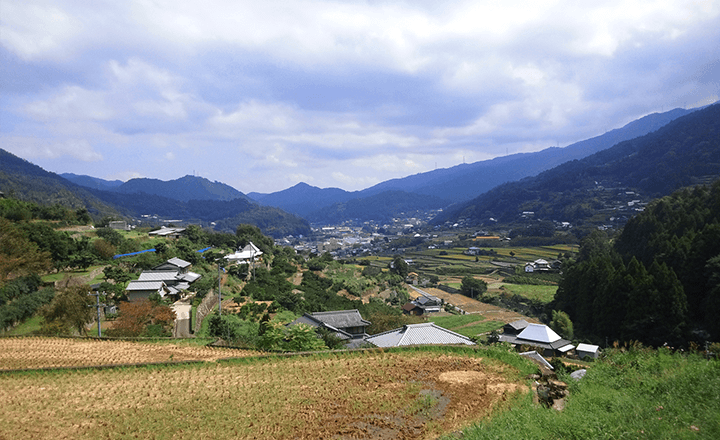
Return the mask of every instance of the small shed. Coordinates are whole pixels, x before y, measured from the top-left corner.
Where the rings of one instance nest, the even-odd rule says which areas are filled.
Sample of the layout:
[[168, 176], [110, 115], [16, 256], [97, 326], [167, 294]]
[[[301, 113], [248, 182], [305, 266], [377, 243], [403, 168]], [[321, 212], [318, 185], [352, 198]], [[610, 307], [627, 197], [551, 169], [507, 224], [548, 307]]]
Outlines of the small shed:
[[590, 357], [594, 359], [598, 358], [600, 353], [600, 346], [594, 345], [581, 343], [576, 346], [576, 352], [579, 358], [583, 359], [586, 357]]

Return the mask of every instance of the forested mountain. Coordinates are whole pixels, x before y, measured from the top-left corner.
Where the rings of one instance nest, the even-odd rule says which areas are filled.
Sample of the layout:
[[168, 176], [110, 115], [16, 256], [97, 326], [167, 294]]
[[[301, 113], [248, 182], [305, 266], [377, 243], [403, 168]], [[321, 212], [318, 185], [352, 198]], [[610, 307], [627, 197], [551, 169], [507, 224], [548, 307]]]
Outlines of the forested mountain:
[[187, 175], [179, 179], [164, 181], [158, 179], [142, 178], [132, 179], [111, 190], [113, 191], [126, 194], [139, 194], [141, 193], [166, 197], [172, 199], [186, 202], [192, 200], [220, 200], [227, 201], [239, 198], [248, 199], [245, 195], [230, 186], [220, 182], [211, 182], [210, 180], [200, 177]]
[[118, 214], [116, 209], [98, 198], [87, 189], [70, 182], [54, 173], [49, 172], [0, 148], [0, 191], [4, 192], [6, 196], [15, 197], [21, 200], [29, 201], [44, 205], [53, 205], [57, 204], [75, 209], [86, 208], [91, 215], [95, 217]]
[[353, 198], [357, 197], [357, 193], [350, 192], [335, 188], [328, 188], [322, 189], [302, 182], [290, 188], [277, 192], [269, 194], [249, 193], [248, 197], [264, 205], [278, 207], [288, 212], [296, 214], [306, 218], [312, 213], [333, 204], [345, 202]]
[[[208, 224], [215, 221], [225, 231], [233, 232], [237, 224], [246, 222], [259, 226], [266, 233], [274, 236], [307, 234], [311, 231], [307, 221], [276, 208], [262, 207], [244, 197], [227, 200], [194, 200], [184, 201], [152, 194], [128, 194], [87, 188], [79, 186], [53, 173], [48, 172], [37, 166], [0, 149], [0, 190], [8, 196], [45, 205], [58, 204], [77, 209], [84, 207], [96, 219], [105, 216], [121, 216], [137, 218], [143, 215], [157, 215], [162, 217], [190, 221], [199, 221]], [[201, 183], [207, 180], [187, 176], [179, 181]], [[215, 188], [226, 186], [221, 184]]]
[[646, 210], [628, 222], [614, 246], [597, 232], [583, 240], [578, 260], [567, 264], [553, 306], [567, 312], [573, 323], [576, 333], [596, 342], [619, 340], [624, 341], [636, 340], [653, 345], [684, 343], [689, 340], [718, 340], [720, 335], [720, 190], [720, 179], [713, 184], [686, 188], [651, 203]]
[[[350, 218], [341, 214], [350, 200], [355, 199], [349, 206], [368, 206], [373, 213], [372, 219], [392, 217], [394, 212], [381, 213], [366, 202], [359, 200], [388, 191], [401, 191], [406, 193], [434, 197], [432, 205], [439, 200], [458, 202], [469, 200], [503, 183], [534, 175], [568, 161], [582, 158], [628, 139], [638, 137], [658, 129], [673, 120], [694, 110], [676, 109], [668, 112], [651, 114], [605, 134], [561, 148], [549, 148], [539, 152], [519, 154], [422, 173], [402, 178], [389, 180], [360, 191], [349, 192], [336, 188], [318, 188], [302, 183], [281, 191], [269, 194], [249, 193], [249, 197], [264, 205], [278, 207], [284, 210], [301, 216], [317, 223], [330, 223]], [[421, 201], [420, 205], [412, 206], [406, 203], [402, 209], [417, 211], [427, 204], [423, 198], [412, 196], [412, 200]], [[329, 207], [338, 204], [334, 209]]]
[[709, 181], [720, 174], [720, 104], [716, 104], [677, 119], [653, 133], [621, 143], [583, 159], [569, 162], [535, 176], [502, 185], [472, 200], [446, 210], [433, 220], [434, 224], [464, 220], [469, 224], [479, 224], [491, 217], [502, 222], [512, 222], [519, 219], [523, 212], [533, 212], [536, 218], [580, 223], [604, 212], [599, 220], [616, 215], [616, 210], [627, 203], [617, 198], [619, 194], [640, 192], [647, 199], [663, 196], [683, 186]]
[[124, 183], [122, 180], [116, 180], [110, 181], [85, 175], [77, 175], [73, 173], [61, 173], [60, 176], [78, 185], [94, 189], [107, 190], [111, 190], [118, 187]]
[[403, 192], [404, 191], [387, 191], [376, 195], [348, 200], [343, 203], [336, 203], [309, 214], [306, 218], [311, 222], [332, 224], [350, 220], [362, 222], [366, 221], [389, 222], [395, 217], [415, 217], [427, 211], [441, 209], [450, 202], [436, 197]]
[[602, 135], [561, 148], [552, 147], [538, 152], [517, 154], [497, 158], [418, 174], [402, 178], [389, 180], [361, 191], [359, 196], [370, 195], [389, 190], [398, 190], [434, 196], [454, 202], [466, 201], [482, 194], [503, 183], [515, 181], [550, 169], [563, 163], [585, 157], [608, 148], [620, 142], [638, 137], [657, 130], [677, 118], [693, 112], [695, 110], [675, 109], [664, 113], [654, 113], [629, 123], [621, 128], [612, 130]]

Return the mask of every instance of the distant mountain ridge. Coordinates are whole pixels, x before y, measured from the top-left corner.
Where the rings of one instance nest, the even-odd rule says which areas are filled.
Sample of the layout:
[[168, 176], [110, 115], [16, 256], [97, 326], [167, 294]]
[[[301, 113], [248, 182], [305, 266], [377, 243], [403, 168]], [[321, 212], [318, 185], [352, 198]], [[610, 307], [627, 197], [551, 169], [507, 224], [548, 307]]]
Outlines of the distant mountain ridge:
[[553, 147], [532, 153], [521, 153], [468, 164], [463, 164], [448, 168], [421, 173], [402, 178], [389, 180], [361, 191], [361, 195], [369, 195], [388, 190], [398, 190], [435, 196], [455, 202], [459, 202], [471, 199], [501, 184], [532, 176], [566, 162], [585, 157], [608, 148], [620, 142], [638, 137], [657, 130], [675, 119], [695, 111], [677, 108], [663, 113], [653, 113], [599, 136], [572, 144], [562, 148]]
[[72, 173], [61, 173], [60, 176], [78, 185], [94, 189], [107, 190], [111, 190], [118, 187], [124, 183], [122, 180], [116, 180], [110, 181], [85, 175], [79, 175]]
[[[125, 216], [137, 218], [145, 214], [192, 221], [199, 221], [208, 224], [216, 222], [220, 230], [232, 232], [239, 223], [246, 223], [256, 225], [264, 232], [275, 237], [291, 234], [296, 235], [309, 234], [311, 230], [307, 221], [276, 208], [260, 206], [246, 197], [236, 197], [230, 200], [203, 200], [193, 199], [185, 201], [145, 192], [141, 193], [127, 193], [96, 189], [80, 186], [54, 173], [49, 172], [0, 148], [0, 190], [9, 196], [46, 205], [56, 203], [73, 208], [85, 207], [96, 218], [104, 216]], [[177, 191], [195, 187], [205, 188], [207, 179], [187, 176], [177, 180], [190, 185], [175, 187]], [[210, 183], [211, 188], [224, 188], [228, 185]], [[201, 194], [208, 189], [202, 189], [192, 194]], [[228, 190], [227, 194], [236, 195]]]
[[[302, 183], [278, 192], [268, 194], [248, 193], [249, 197], [263, 205], [274, 206], [303, 217], [315, 223], [330, 223], [356, 218], [368, 220], [397, 215], [397, 210], [381, 215], [371, 202], [364, 202], [363, 199], [391, 191], [405, 193], [408, 200], [412, 199], [418, 204], [414, 207], [409, 203], [404, 204], [405, 210], [420, 210], [431, 199], [433, 207], [439, 200], [445, 200], [449, 204], [469, 200], [501, 184], [537, 174], [553, 167], [572, 160], [579, 159], [612, 146], [619, 142], [641, 136], [656, 130], [670, 122], [695, 110], [676, 109], [663, 113], [654, 113], [629, 123], [621, 128], [612, 130], [602, 135], [561, 148], [552, 147], [535, 153], [522, 153], [413, 175], [402, 178], [392, 179], [363, 190], [351, 192], [336, 188], [323, 189]], [[363, 213], [355, 209], [361, 206], [366, 207]], [[425, 200], [414, 195], [433, 198]], [[391, 206], [384, 202], [383, 206]]]
[[[565, 163], [536, 176], [501, 185], [473, 199], [447, 209], [433, 220], [433, 224], [464, 221], [468, 225], [481, 224], [490, 217], [505, 223], [517, 221], [522, 212], [533, 212], [536, 218], [561, 221], [582, 221], [595, 215], [604, 208], [598, 195], [630, 190], [639, 191], [652, 198], [664, 196], [684, 186], [711, 181], [720, 175], [720, 104], [715, 104], [676, 119], [658, 130], [643, 136], [622, 142], [610, 148], [581, 159]], [[615, 215], [611, 209], [608, 215]]]

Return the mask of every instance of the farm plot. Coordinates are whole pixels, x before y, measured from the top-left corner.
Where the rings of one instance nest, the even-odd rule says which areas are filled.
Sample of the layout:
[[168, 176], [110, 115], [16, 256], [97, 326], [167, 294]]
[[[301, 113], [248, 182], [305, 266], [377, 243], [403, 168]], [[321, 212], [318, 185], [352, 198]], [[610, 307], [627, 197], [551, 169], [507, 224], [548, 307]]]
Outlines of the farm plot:
[[121, 439], [125, 438], [302, 439], [334, 438], [401, 439], [437, 437], [488, 415], [497, 404], [515, 392], [525, 392], [529, 388], [516, 380], [522, 375], [515, 368], [494, 359], [477, 357], [473, 351], [436, 351], [382, 352], [378, 351], [285, 358], [252, 358], [201, 364], [121, 368], [105, 370], [80, 370], [4, 373], [0, 377], [0, 438], [102, 438]]
[[186, 346], [171, 344], [157, 344], [138, 342], [85, 339], [31, 337], [29, 338], [0, 338], [0, 370], [82, 367], [146, 363], [188, 361], [192, 360], [213, 361], [221, 358], [257, 355], [257, 352], [208, 347]]

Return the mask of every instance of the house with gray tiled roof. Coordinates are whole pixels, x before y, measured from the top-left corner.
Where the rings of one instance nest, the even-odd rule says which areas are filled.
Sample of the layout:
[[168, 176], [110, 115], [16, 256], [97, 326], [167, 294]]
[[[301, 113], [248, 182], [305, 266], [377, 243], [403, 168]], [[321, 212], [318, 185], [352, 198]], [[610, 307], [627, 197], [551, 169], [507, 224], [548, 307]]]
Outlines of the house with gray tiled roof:
[[340, 330], [348, 334], [354, 339], [361, 339], [367, 336], [366, 329], [372, 322], [364, 320], [357, 309], [352, 310], [334, 311], [307, 313], [302, 316], [288, 325], [303, 323], [316, 327], [323, 327]]
[[367, 342], [382, 348], [403, 346], [420, 345], [475, 345], [475, 343], [469, 338], [436, 325], [435, 323], [423, 323], [419, 324], [409, 324], [397, 329], [370, 336], [366, 338]]
[[151, 294], [156, 293], [160, 295], [160, 297], [164, 297], [171, 293], [170, 291], [163, 281], [159, 280], [153, 281], [143, 281], [135, 280], [129, 282], [125, 290], [125, 293], [129, 301], [139, 301], [144, 299], [148, 299]]
[[182, 274], [187, 273], [189, 269], [192, 264], [184, 260], [175, 257], [170, 259], [163, 263], [153, 268], [153, 270], [160, 271], [170, 271], [174, 270]]

